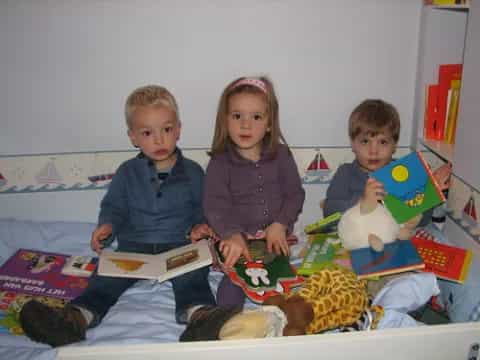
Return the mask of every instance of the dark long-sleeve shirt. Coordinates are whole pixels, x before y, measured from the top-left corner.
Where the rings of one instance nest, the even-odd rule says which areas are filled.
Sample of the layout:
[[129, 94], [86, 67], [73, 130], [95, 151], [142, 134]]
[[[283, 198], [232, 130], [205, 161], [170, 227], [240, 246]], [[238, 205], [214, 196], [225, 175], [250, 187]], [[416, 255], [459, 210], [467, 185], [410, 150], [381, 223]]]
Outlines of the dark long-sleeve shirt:
[[281, 144], [275, 157], [263, 152], [259, 161], [254, 162], [241, 157], [232, 147], [228, 147], [226, 152], [212, 157], [206, 171], [204, 198], [204, 213], [208, 222], [222, 239], [236, 232], [248, 233], [254, 235], [258, 230], [262, 230], [273, 222], [278, 222], [287, 226], [289, 233], [302, 210], [305, 194], [295, 161], [287, 146]]
[[193, 225], [204, 221], [201, 203], [202, 199], [204, 174], [203, 169], [196, 163], [182, 156], [181, 150], [177, 149], [177, 160], [168, 177], [163, 182], [159, 181], [156, 168], [153, 161], [141, 154], [121, 164], [113, 178], [108, 190], [101, 203], [101, 208], [99, 216], [99, 225], [110, 222], [113, 226], [113, 235], [117, 237], [119, 244], [123, 241], [158, 244], [179, 244], [186, 243], [185, 235], [188, 229]]

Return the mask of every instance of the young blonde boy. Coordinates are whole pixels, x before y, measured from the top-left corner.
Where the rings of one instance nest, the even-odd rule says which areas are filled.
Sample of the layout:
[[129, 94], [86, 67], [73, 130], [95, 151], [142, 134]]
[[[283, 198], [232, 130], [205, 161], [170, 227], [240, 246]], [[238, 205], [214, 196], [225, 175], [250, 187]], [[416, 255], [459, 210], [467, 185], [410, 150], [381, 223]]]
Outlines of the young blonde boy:
[[[99, 253], [103, 246], [102, 241], [112, 237], [116, 238], [119, 251], [156, 254], [184, 245], [188, 242], [185, 236], [191, 228], [190, 237], [193, 242], [197, 240], [210, 229], [203, 223], [202, 198], [204, 172], [198, 164], [184, 157], [177, 145], [181, 129], [177, 104], [172, 94], [163, 87], [152, 85], [136, 89], [126, 100], [125, 113], [129, 137], [132, 144], [141, 150], [138, 155], [120, 165], [101, 203], [97, 229], [92, 232], [91, 247]], [[85, 339], [86, 329], [98, 325], [111, 307], [116, 303], [121, 294], [135, 283], [136, 279], [104, 277], [94, 273], [85, 292], [62, 309], [54, 309], [35, 301], [27, 302], [20, 313], [20, 322], [25, 332], [32, 340], [58, 346]], [[182, 275], [171, 280], [176, 302], [175, 316], [178, 323], [186, 323], [192, 314], [202, 313], [202, 319], [216, 304], [207, 279], [210, 270], [206, 267]]]

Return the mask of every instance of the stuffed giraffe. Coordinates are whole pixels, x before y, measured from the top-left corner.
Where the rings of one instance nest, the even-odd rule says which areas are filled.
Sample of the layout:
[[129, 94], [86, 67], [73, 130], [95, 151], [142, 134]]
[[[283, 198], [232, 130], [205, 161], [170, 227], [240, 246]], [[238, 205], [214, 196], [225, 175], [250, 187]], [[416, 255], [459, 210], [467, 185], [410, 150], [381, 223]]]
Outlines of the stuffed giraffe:
[[[310, 276], [298, 292], [284, 296], [277, 296], [267, 299], [266, 304], [278, 306], [287, 316], [288, 323], [284, 330], [284, 335], [290, 335], [311, 334], [350, 325], [360, 319], [364, 312], [369, 308], [366, 281], [357, 279], [356, 275], [350, 270], [339, 267], [333, 267], [324, 269]], [[382, 308], [377, 306], [371, 309], [376, 313], [374, 327], [383, 313]]]

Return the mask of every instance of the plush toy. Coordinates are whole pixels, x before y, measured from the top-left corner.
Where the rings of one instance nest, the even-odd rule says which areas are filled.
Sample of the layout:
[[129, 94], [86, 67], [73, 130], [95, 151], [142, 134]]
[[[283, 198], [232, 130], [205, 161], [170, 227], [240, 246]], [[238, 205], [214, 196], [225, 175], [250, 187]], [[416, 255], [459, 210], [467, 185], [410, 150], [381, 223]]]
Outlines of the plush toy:
[[360, 201], [354, 206], [346, 211], [342, 216], [338, 225], [338, 234], [344, 248], [349, 250], [371, 246], [375, 251], [383, 251], [384, 245], [393, 242], [397, 239], [403, 240], [408, 239], [412, 236], [415, 228], [421, 219], [421, 214], [401, 225], [397, 224], [389, 212], [383, 205], [376, 203], [372, 206], [367, 206]]
[[[350, 325], [360, 319], [362, 315], [368, 308], [368, 298], [365, 280], [359, 280], [352, 271], [341, 267], [330, 267], [310, 276], [302, 287], [296, 294], [271, 297], [264, 303], [278, 306], [287, 316], [287, 324], [283, 331], [283, 335], [287, 336], [318, 333], [324, 331]], [[376, 313], [382, 312], [380, 308], [375, 308]], [[381, 316], [376, 316], [378, 321]]]
[[[223, 317], [224, 321], [215, 323], [207, 321], [189, 324], [180, 338], [181, 341], [194, 341], [201, 340], [255, 338], [273, 336], [288, 336], [319, 333], [328, 330], [348, 326], [360, 319], [367, 310], [372, 310], [376, 315], [372, 324], [373, 329], [383, 314], [383, 310], [379, 305], [369, 309], [366, 282], [358, 279], [351, 270], [339, 267], [328, 267], [309, 277], [298, 292], [279, 295], [268, 298], [260, 309], [254, 310], [234, 311], [230, 317], [221, 315], [222, 310], [218, 310], [219, 317]], [[208, 332], [212, 336], [204, 338]]]

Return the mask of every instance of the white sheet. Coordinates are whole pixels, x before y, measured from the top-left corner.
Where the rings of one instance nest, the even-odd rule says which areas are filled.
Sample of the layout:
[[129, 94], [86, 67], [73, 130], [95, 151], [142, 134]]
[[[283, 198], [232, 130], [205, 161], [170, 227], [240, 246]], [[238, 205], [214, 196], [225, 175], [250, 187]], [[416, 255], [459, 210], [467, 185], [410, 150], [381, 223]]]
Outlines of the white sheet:
[[[150, 281], [142, 280], [123, 294], [116, 305], [112, 307], [100, 325], [87, 331], [87, 340], [74, 346], [105, 345], [117, 343], [128, 344], [138, 344], [176, 342], [184, 327], [176, 324], [174, 317], [174, 304], [173, 293], [169, 281], [161, 284]], [[0, 263], [4, 261], [20, 247], [58, 252], [87, 255], [93, 253], [89, 248], [90, 236], [95, 224], [85, 223], [51, 222], [37, 222], [21, 221], [10, 219], [0, 219]], [[12, 358], [16, 360], [33, 359], [54, 359], [57, 352], [46, 345], [32, 342], [24, 336], [14, 336], [4, 333], [0, 333], [0, 358]], [[386, 323], [385, 327], [415, 326], [414, 322], [407, 321], [404, 311], [397, 311], [403, 303], [397, 307], [393, 304], [382, 304], [387, 306]], [[214, 293], [222, 274], [217, 272], [211, 272], [210, 281]], [[305, 238], [300, 237], [300, 243], [294, 247], [292, 251], [295, 255], [302, 246]], [[247, 307], [252, 308], [254, 304], [248, 302]], [[299, 225], [299, 230], [304, 227]]]

